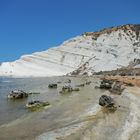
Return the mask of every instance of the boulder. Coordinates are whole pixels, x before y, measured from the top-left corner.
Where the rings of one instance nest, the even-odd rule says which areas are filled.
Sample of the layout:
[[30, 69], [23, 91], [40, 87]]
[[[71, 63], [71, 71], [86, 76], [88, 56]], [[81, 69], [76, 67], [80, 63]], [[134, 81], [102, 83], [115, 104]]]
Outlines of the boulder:
[[72, 91], [80, 91], [80, 89], [78, 88], [73, 88]]
[[112, 85], [108, 83], [101, 83], [100, 86], [101, 89], [111, 89]]
[[115, 94], [119, 95], [123, 92], [124, 88], [122, 87], [121, 83], [115, 83], [110, 90], [110, 92]]
[[91, 81], [86, 81], [85, 83], [86, 85], [90, 85], [91, 83]]
[[57, 84], [50, 84], [49, 83], [48, 88], [57, 88]]
[[109, 107], [114, 107], [115, 103], [113, 99], [114, 98], [110, 98], [112, 97], [106, 95], [102, 95], [99, 99], [99, 105], [103, 106], [104, 107], [111, 108]]
[[29, 92], [28, 95], [39, 94], [41, 93], [39, 92]]
[[51, 104], [48, 102], [44, 102], [37, 100], [33, 101], [31, 101], [26, 104], [26, 108], [34, 110], [38, 109], [42, 107], [49, 106]]
[[21, 90], [14, 90], [16, 91], [11, 91], [11, 92], [8, 96], [9, 99], [20, 99], [27, 98], [28, 97], [28, 93], [25, 92]]
[[70, 86], [63, 86], [61, 91], [59, 92], [62, 93], [68, 93], [73, 91], [72, 87]]
[[80, 85], [76, 85], [76, 87], [84, 87], [86, 85], [84, 84], [78, 84]]
[[105, 79], [103, 79], [100, 84], [100, 88], [103, 89], [111, 89], [112, 87], [113, 81]]

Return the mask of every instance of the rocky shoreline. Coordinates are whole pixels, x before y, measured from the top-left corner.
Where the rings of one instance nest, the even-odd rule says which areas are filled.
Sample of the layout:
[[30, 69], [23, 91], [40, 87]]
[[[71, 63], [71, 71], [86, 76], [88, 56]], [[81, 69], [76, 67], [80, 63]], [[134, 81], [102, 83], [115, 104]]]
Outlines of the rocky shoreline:
[[[117, 110], [109, 112], [108, 109], [97, 106], [99, 105], [94, 106], [91, 110], [91, 113], [90, 111], [85, 114], [85, 117], [82, 117], [82, 121], [75, 122], [73, 125], [69, 125], [65, 127], [50, 131], [43, 134], [38, 137], [37, 140], [56, 140], [54, 139], [63, 140], [77, 140], [75, 139], [84, 140], [113, 140], [139, 140], [140, 138], [140, 127], [139, 123], [140, 119], [140, 114], [139, 110], [140, 102], [139, 100], [140, 96], [139, 91], [140, 93], [140, 88], [137, 86], [135, 82], [133, 82], [134, 78], [130, 77], [117, 77], [111, 76], [103, 77], [105, 76], [100, 76], [101, 81], [106, 79], [107, 80], [112, 82], [116, 82], [116, 81], [126, 88], [120, 93], [122, 94], [115, 94], [109, 93], [108, 89], [102, 93], [106, 95], [108, 95], [114, 100], [117, 107]], [[140, 78], [136, 80], [140, 81]]]
[[[20, 120], [12, 122], [5, 126], [0, 126], [0, 140], [15, 140], [15, 138], [26, 140], [63, 140], [77, 140], [75, 139], [84, 140], [94, 140], [92, 139], [99, 140], [129, 140], [127, 139], [134, 140], [132, 139], [139, 140], [140, 136], [139, 134], [140, 130], [139, 120], [140, 116], [139, 110], [140, 102], [139, 100], [140, 96], [139, 94], [140, 90], [138, 82], [140, 80], [138, 77], [124, 76], [126, 77], [118, 76], [107, 76], [102, 75], [98, 76], [92, 76], [88, 77], [84, 76], [70, 77], [63, 77], [63, 80], [59, 80], [57, 87], [56, 86], [52, 86], [53, 82], [50, 82], [51, 84], [49, 91], [60, 91], [65, 84], [68, 85], [72, 84], [72, 88], [80, 85], [80, 91], [69, 92], [66, 94], [59, 94], [57, 101], [51, 102], [51, 106], [42, 110], [35, 112], [31, 113], [30, 118], [29, 116], [25, 117]], [[99, 103], [99, 99], [104, 95], [108, 96], [110, 101], [109, 108], [111, 104], [112, 106], [111, 100], [113, 100], [113, 105], [115, 105], [115, 110], [111, 111], [108, 107], [100, 106]], [[125, 88], [119, 94], [114, 92], [116, 90], [113, 86], [117, 84], [122, 85], [120, 86]], [[111, 83], [111, 88], [100, 88], [101, 82], [104, 86], [105, 83]], [[120, 87], [117, 86], [117, 90], [118, 91]], [[20, 133], [16, 132], [20, 129]], [[112, 89], [113, 92], [110, 91]]]

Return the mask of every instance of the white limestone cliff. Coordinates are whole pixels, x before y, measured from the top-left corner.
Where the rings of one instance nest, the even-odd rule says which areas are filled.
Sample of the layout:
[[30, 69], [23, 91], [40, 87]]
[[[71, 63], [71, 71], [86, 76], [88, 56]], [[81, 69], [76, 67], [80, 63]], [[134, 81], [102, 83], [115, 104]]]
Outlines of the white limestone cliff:
[[69, 73], [82, 74], [86, 73], [90, 75], [94, 72], [104, 71], [109, 70], [114, 70], [121, 67], [130, 65], [128, 64], [133, 61], [140, 58], [140, 25], [122, 25], [124, 26], [119, 26], [107, 29], [97, 32], [85, 33], [81, 35], [64, 42], [59, 46], [41, 52], [37, 52], [30, 55], [23, 55], [20, 59], [13, 62], [5, 62], [0, 65], [0, 76], [14, 76], [18, 77], [41, 76], [52, 76], [65, 75]]

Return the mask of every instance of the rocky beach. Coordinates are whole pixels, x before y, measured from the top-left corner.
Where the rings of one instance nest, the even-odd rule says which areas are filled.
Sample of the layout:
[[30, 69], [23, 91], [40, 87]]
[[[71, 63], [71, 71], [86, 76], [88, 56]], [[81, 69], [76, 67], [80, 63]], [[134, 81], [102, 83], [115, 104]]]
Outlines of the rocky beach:
[[78, 36], [64, 42], [60, 45], [41, 52], [36, 52], [32, 54], [21, 56], [21, 58], [12, 62], [4, 62], [0, 64], [0, 115], [0, 140], [139, 140], [140, 138], [140, 79], [140, 24], [127, 24], [119, 26], [104, 29], [94, 32], [86, 32]]
[[[95, 76], [91, 77], [82, 76], [78, 77], [58, 77], [51, 80], [47, 81], [47, 78], [35, 79], [16, 79], [13, 83], [13, 87], [17, 81], [23, 83], [17, 88], [22, 88], [28, 80], [30, 83], [26, 89], [26, 90], [34, 86], [38, 83], [38, 87], [36, 86], [40, 94], [33, 97], [35, 99], [42, 100], [42, 99], [46, 100], [50, 102], [50, 106], [37, 111], [29, 112], [24, 108], [26, 103], [31, 97], [23, 103], [23, 101], [17, 101], [18, 106], [23, 106], [16, 110], [16, 112], [23, 110], [25, 112], [21, 115], [13, 116], [13, 120], [9, 120], [5, 123], [1, 124], [0, 129], [0, 139], [3, 140], [16, 140], [14, 139], [23, 140], [74, 140], [78, 139], [83, 140], [93, 140], [91, 139], [100, 140], [102, 139], [107, 140], [111, 139], [120, 140], [137, 140], [140, 138], [139, 131], [140, 133], [139, 117], [139, 104], [140, 106], [139, 96], [140, 88], [136, 85], [130, 86], [125, 84], [126, 80], [122, 82], [118, 77], [113, 77]], [[120, 81], [121, 85], [125, 87], [122, 93], [120, 94], [111, 93], [108, 89], [104, 89], [100, 88], [101, 81], [105, 78], [113, 82]], [[115, 102], [117, 108], [115, 111], [111, 111], [99, 105], [99, 98], [103, 95], [107, 95], [111, 97]], [[68, 93], [63, 94], [59, 93], [59, 92], [64, 85], [70, 85], [74, 87], [81, 84], [84, 84], [84, 86], [80, 87], [80, 91], [75, 91]], [[53, 81], [59, 82], [57, 89], [49, 89], [47, 85]], [[12, 101], [10, 106], [15, 106], [15, 102]], [[71, 79], [71, 83], [67, 83], [67, 79]], [[91, 83], [86, 85], [86, 81], [91, 81]], [[11, 117], [12, 115], [11, 109], [9, 110], [8, 114], [11, 112]], [[124, 77], [127, 79], [131, 79], [131, 77]], [[42, 81], [47, 84], [42, 85]], [[43, 92], [43, 87], [46, 91], [48, 92]], [[50, 95], [53, 94], [53, 97]], [[129, 84], [131, 83], [129, 80]]]

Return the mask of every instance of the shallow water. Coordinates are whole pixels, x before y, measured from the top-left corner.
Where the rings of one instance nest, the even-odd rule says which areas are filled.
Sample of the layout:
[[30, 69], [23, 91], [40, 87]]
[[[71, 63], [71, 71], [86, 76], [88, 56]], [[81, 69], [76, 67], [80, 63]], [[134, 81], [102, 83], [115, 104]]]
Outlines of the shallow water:
[[[29, 113], [27, 109], [25, 108], [25, 104], [30, 100], [38, 99], [45, 100], [50, 100], [54, 98], [58, 95], [56, 90], [49, 90], [47, 86], [49, 83], [57, 81], [61, 78], [58, 77], [54, 77], [56, 78], [51, 77], [53, 78], [24, 78], [26, 79], [20, 78], [0, 78], [0, 116], [0, 125], [1, 125], [8, 122], [12, 120], [14, 120], [25, 114], [27, 114]], [[28, 99], [19, 100], [15, 100], [17, 101], [7, 99], [7, 95], [13, 90], [15, 90], [18, 89], [24, 90], [28, 92], [39, 92], [42, 94], [30, 95]], [[63, 79], [63, 78], [60, 79], [64, 80]]]
[[[57, 128], [62, 127], [71, 123], [74, 121], [77, 121], [78, 117], [85, 112], [86, 109], [94, 103], [94, 96], [98, 94], [100, 90], [95, 90], [93, 85], [94, 83], [85, 87], [81, 87], [81, 90], [78, 92], [74, 92], [70, 94], [64, 95], [59, 94], [59, 92], [63, 85], [68, 85], [68, 84], [64, 82], [66, 81], [67, 77], [53, 77], [49, 78], [24, 78], [26, 79], [18, 78], [19, 79], [11, 78], [1, 78], [0, 81], [0, 107], [1, 105], [0, 112], [0, 140], [6, 139], [7, 140], [13, 140], [17, 139], [20, 140], [33, 139], [37, 136], [38, 136], [44, 132], [52, 130]], [[37, 112], [32, 112], [28, 111], [25, 107], [25, 104], [30, 100], [34, 100], [32, 99], [37, 99], [45, 101], [49, 101], [52, 105], [44, 110], [41, 110]], [[20, 89], [24, 90], [28, 92], [40, 92], [40, 94], [31, 96], [27, 99], [15, 101], [7, 100], [7, 95], [11, 90], [15, 90], [16, 89]], [[85, 82], [85, 78], [81, 78], [71, 77], [72, 82], [71, 85], [73, 86]], [[59, 84], [58, 89], [48, 89], [48, 84], [51, 83], [57, 82], [59, 81], [63, 82]], [[95, 97], [98, 98], [98, 96]]]
[[[131, 95], [131, 91], [125, 92], [121, 95], [111, 95], [108, 91], [93, 88], [98, 84], [99, 79], [90, 77], [88, 80], [92, 81], [92, 84], [81, 87], [79, 92], [71, 92], [73, 93], [63, 95], [59, 93], [63, 85], [69, 85], [65, 83], [66, 79], [70, 78], [72, 82], [71, 84], [73, 87], [78, 84], [84, 83], [87, 78], [83, 77], [53, 77], [51, 78], [41, 78], [19, 79], [2, 79], [0, 83], [1, 87], [0, 96], [0, 105], [3, 106], [0, 110], [1, 115], [0, 118], [0, 140], [94, 140], [126, 140], [130, 139], [134, 137], [138, 140], [140, 137], [139, 133], [140, 131], [140, 127], [136, 124], [140, 121], [139, 119], [140, 117], [138, 109], [140, 105], [139, 96], [139, 89]], [[25, 100], [20, 100], [17, 102], [13, 102], [6, 99], [6, 96], [9, 91], [14, 89], [22, 89], [28, 91], [36, 92], [40, 92], [42, 94], [32, 96]], [[118, 106], [119, 106], [115, 112], [109, 112], [101, 108], [98, 104], [99, 97], [103, 94], [106, 94], [112, 96]], [[33, 99], [37, 99], [45, 101], [49, 101], [51, 104], [50, 106], [36, 112], [31, 112], [25, 109], [25, 105], [27, 101]], [[63, 81], [58, 85], [58, 89], [48, 89], [47, 85], [58, 81]], [[127, 126], [129, 126], [130, 128], [128, 130]], [[132, 124], [133, 128], [131, 126]]]

